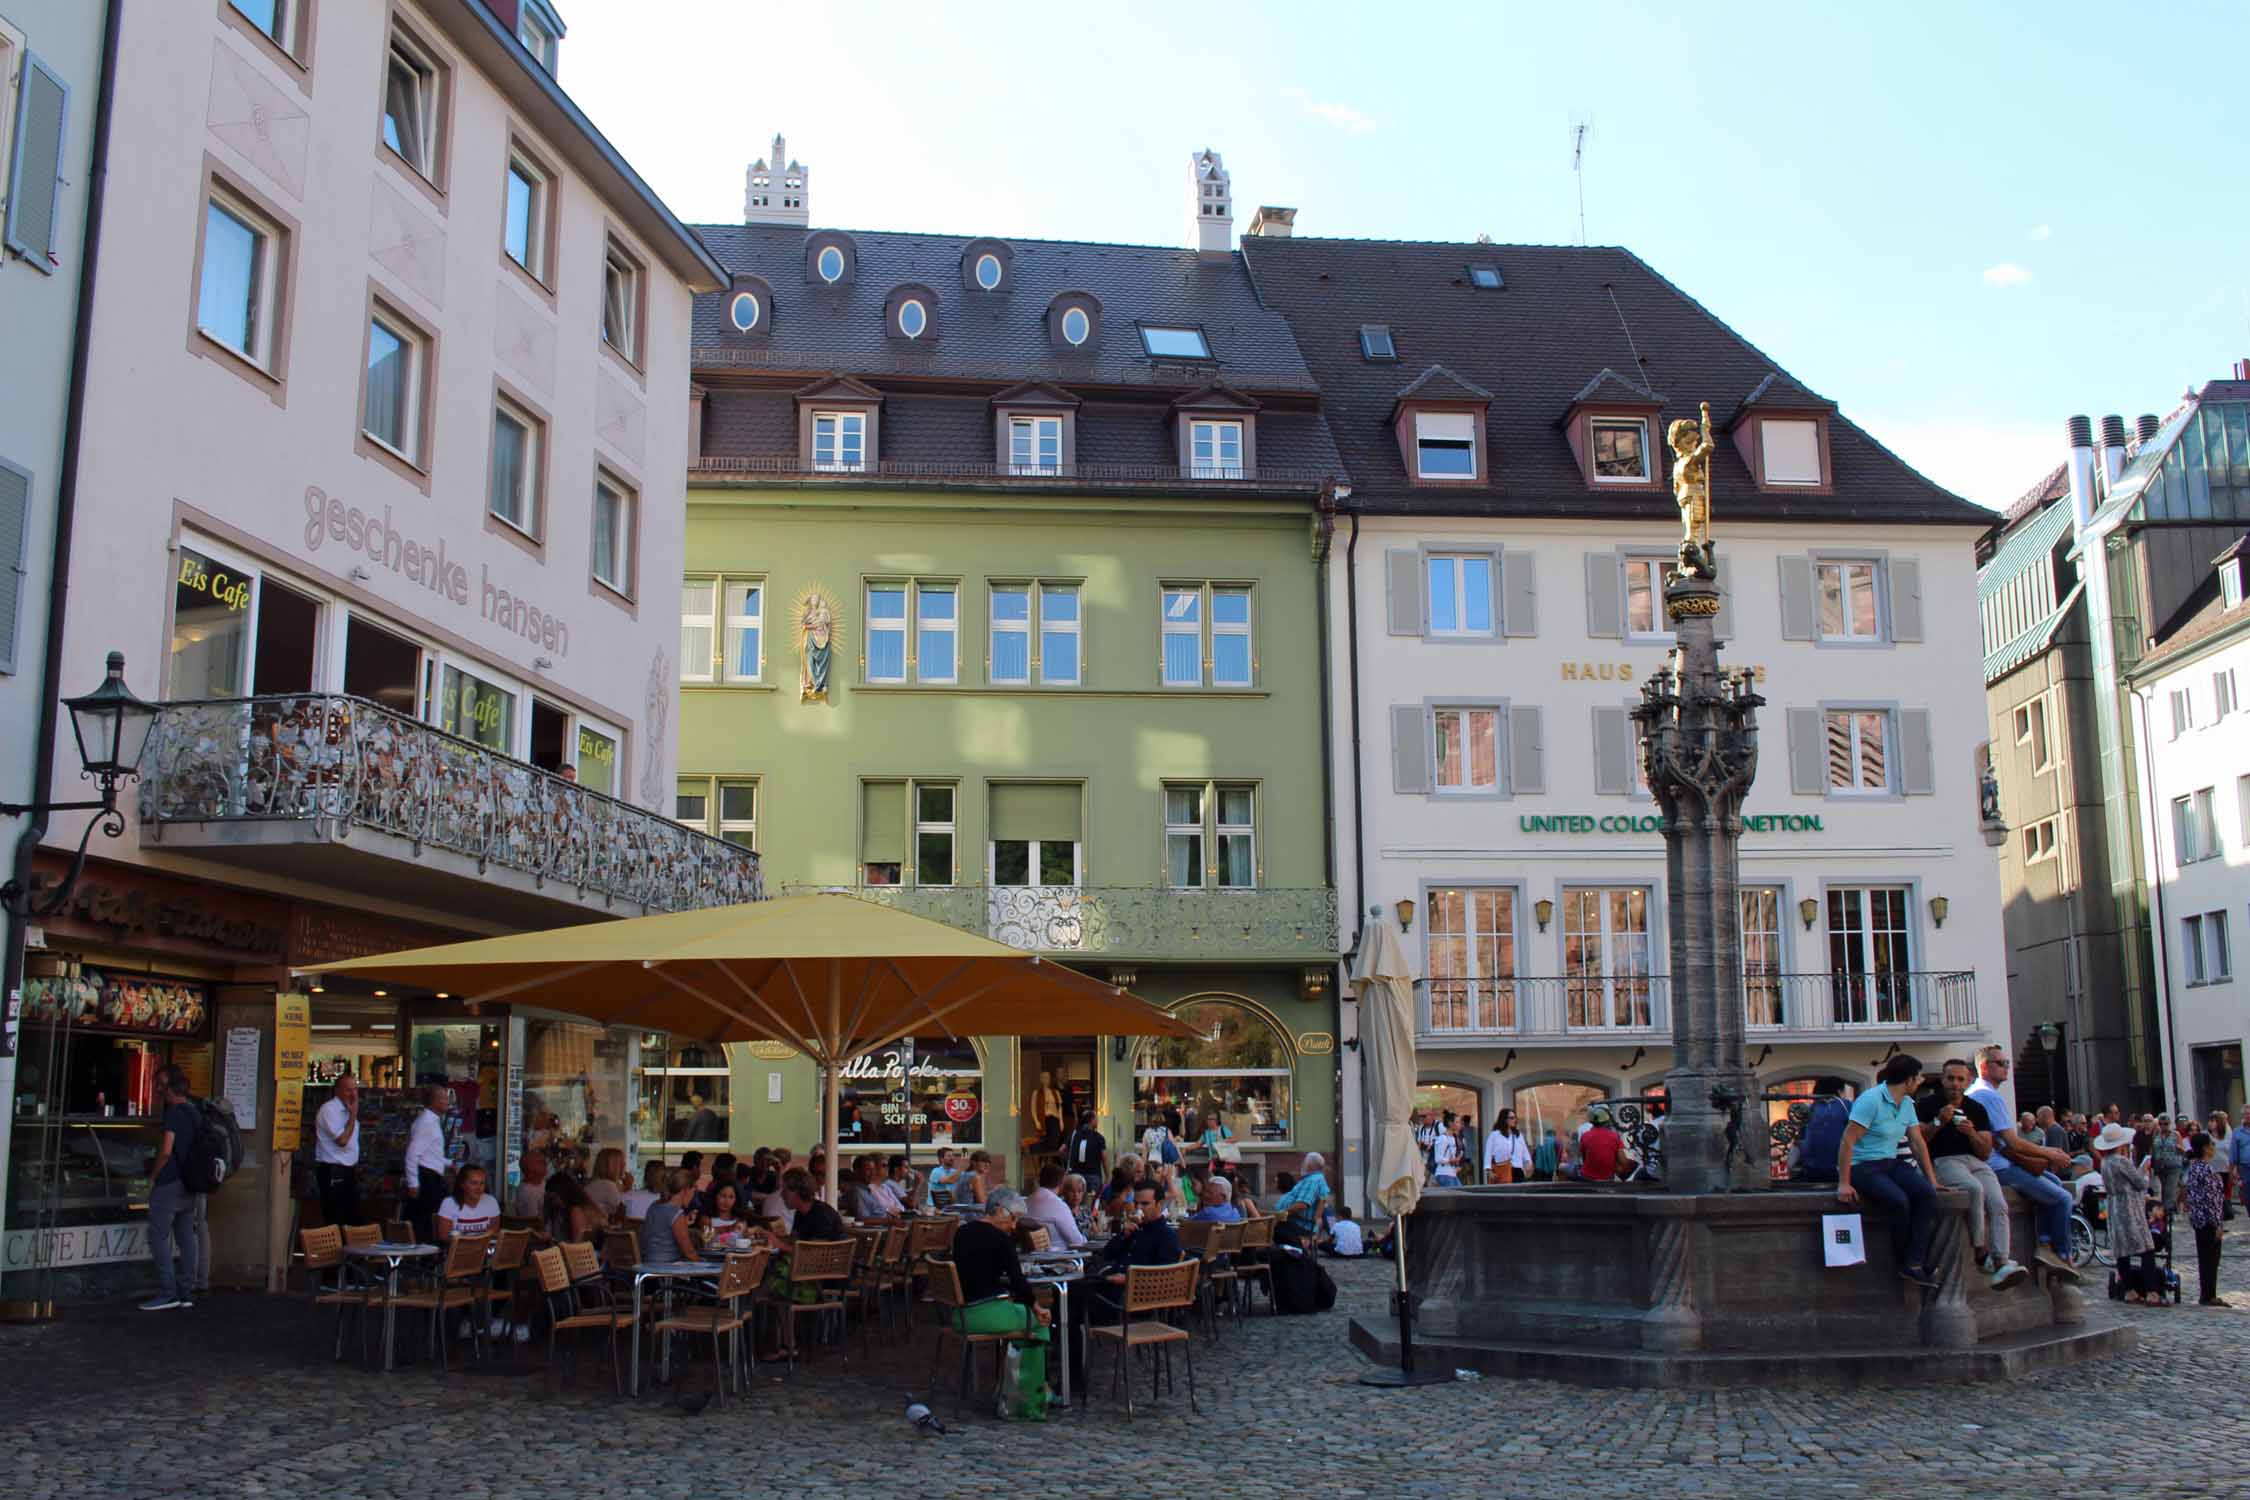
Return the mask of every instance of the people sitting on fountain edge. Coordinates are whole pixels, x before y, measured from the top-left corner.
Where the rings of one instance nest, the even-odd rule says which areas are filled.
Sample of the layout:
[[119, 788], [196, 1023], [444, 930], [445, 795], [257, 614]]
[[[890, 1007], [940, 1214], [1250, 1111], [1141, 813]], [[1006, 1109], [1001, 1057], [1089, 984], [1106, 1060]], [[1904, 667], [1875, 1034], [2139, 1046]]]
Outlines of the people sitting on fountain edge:
[[2011, 1063], [2005, 1048], [1991, 1043], [1975, 1053], [1981, 1081], [1970, 1088], [1965, 1096], [1981, 1104], [1994, 1127], [1994, 1151], [1989, 1163], [2000, 1184], [2021, 1193], [2033, 1206], [2038, 1238], [2034, 1259], [2054, 1277], [2075, 1282], [2082, 1279], [2070, 1261], [2070, 1223], [2074, 1195], [2057, 1173], [2070, 1168], [2066, 1153], [2032, 1143], [2020, 1130], [2005, 1123], [2015, 1118], [1998, 1086], [2008, 1079]]
[[1605, 1105], [1596, 1104], [1589, 1111], [1589, 1123], [1579, 1140], [1579, 1174], [1584, 1181], [1595, 1182], [1622, 1180], [1638, 1164], [1628, 1151], [1623, 1136], [1613, 1127], [1611, 1113]]
[[[1936, 1220], [1936, 1173], [1911, 1095], [1921, 1080], [1922, 1066], [1918, 1057], [1902, 1053], [1889, 1059], [1878, 1076], [1878, 1084], [1855, 1100], [1838, 1152], [1838, 1201], [1856, 1205], [1862, 1194], [1884, 1210], [1901, 1277], [1920, 1286], [1934, 1289], [1939, 1283], [1929, 1260]], [[1899, 1159], [1902, 1139], [1911, 1149], [1912, 1161]]]
[[1991, 1118], [1980, 1101], [1966, 1096], [1976, 1073], [1968, 1060], [1956, 1058], [1943, 1063], [1938, 1085], [1916, 1096], [1916, 1108], [1941, 1185], [1963, 1189], [1969, 1196], [1968, 1230], [1975, 1258], [1996, 1291], [2023, 1281], [2030, 1273], [2011, 1259], [2011, 1229], [2007, 1200], [1990, 1164], [1996, 1150]]
[[1849, 1120], [1853, 1099], [1852, 1086], [1844, 1080], [1832, 1076], [1818, 1079], [1815, 1084], [1816, 1097], [1805, 1121], [1794, 1164], [1793, 1176], [1798, 1180], [1814, 1182], [1834, 1182], [1838, 1180], [1837, 1166], [1842, 1135]]

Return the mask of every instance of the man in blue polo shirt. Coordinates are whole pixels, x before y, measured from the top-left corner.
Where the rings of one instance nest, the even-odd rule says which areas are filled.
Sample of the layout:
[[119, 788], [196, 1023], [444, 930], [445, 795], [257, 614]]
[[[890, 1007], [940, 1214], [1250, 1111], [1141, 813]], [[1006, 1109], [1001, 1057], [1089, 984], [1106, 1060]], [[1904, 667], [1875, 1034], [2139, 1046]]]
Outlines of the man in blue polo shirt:
[[2013, 1188], [2033, 1205], [2039, 1242], [2033, 1258], [2053, 1276], [2074, 1282], [2082, 1279], [2070, 1260], [2070, 1219], [2075, 1200], [2069, 1188], [2050, 1169], [2068, 1169], [2067, 1155], [2030, 1142], [2010, 1123], [2017, 1118], [1997, 1086], [2007, 1080], [2011, 1064], [2005, 1049], [1995, 1043], [1981, 1048], [1976, 1055], [1981, 1080], [1965, 1096], [1980, 1103], [1993, 1125], [1994, 1150], [1989, 1162], [2002, 1187]]
[[[1936, 1213], [1936, 1175], [1911, 1095], [1922, 1077], [1920, 1059], [1901, 1053], [1889, 1060], [1878, 1077], [1878, 1086], [1866, 1091], [1854, 1102], [1839, 1150], [1839, 1200], [1848, 1206], [1864, 1195], [1885, 1210], [1902, 1278], [1929, 1289], [1940, 1284], [1928, 1264]], [[1914, 1161], [1900, 1160], [1901, 1142], [1911, 1146]]]

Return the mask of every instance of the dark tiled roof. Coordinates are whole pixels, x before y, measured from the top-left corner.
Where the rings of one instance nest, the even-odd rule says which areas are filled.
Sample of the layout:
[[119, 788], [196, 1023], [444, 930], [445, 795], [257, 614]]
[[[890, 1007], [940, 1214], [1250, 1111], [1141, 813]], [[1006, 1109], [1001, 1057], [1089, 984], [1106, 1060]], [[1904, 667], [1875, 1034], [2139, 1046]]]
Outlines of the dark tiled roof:
[[1432, 364], [1396, 392], [1395, 401], [1402, 402], [1410, 400], [1491, 402], [1492, 393], [1458, 375], [1441, 364]]
[[1788, 410], [1834, 410], [1835, 403], [1814, 393], [1793, 378], [1777, 370], [1768, 372], [1742, 401], [1736, 413], [1727, 419], [1729, 425], [1743, 413], [1760, 406]]
[[2066, 498], [2069, 492], [2068, 463], [2061, 463], [2012, 503], [2002, 515], [2002, 527], [2011, 527], [2033, 513], [2056, 501]]
[[1572, 406], [1593, 402], [1615, 402], [1625, 404], [1663, 404], [1661, 396], [1605, 367], [1575, 393], [1570, 402]]
[[2161, 628], [2153, 642], [2130, 671], [2133, 678], [2146, 679], [2221, 634], [2250, 627], [2250, 603], [2226, 609], [2218, 572], [2214, 568], [2193, 590], [2171, 621]]
[[[785, 225], [699, 225], [696, 232], [730, 271], [762, 277], [773, 291], [769, 334], [742, 335], [727, 320], [727, 294], [698, 296], [693, 315], [694, 362], [700, 368], [725, 367], [1016, 382], [1041, 379], [1077, 389], [1110, 384], [1186, 391], [1216, 380], [1255, 393], [1314, 391], [1314, 382], [1283, 318], [1260, 304], [1239, 255], [1207, 258], [1185, 249], [1039, 240], [1009, 240], [1012, 267], [1001, 292], [970, 292], [963, 283], [961, 260], [973, 237], [882, 231], [847, 231], [858, 260], [851, 282], [831, 287], [808, 278], [805, 240], [819, 232]], [[1062, 292], [1087, 292], [1101, 304], [1099, 341], [1085, 350], [1064, 352], [1053, 345], [1045, 322], [1050, 300]], [[1144, 351], [1135, 321], [1202, 327], [1212, 355], [1211, 362], [1153, 362]], [[888, 294], [910, 283], [934, 292], [936, 339], [909, 341], [888, 334], [885, 313]]]
[[[1605, 366], [1667, 395], [1660, 420], [1692, 417], [1700, 400], [1727, 414], [1779, 369], [1776, 363], [1629, 252], [1613, 247], [1504, 246], [1262, 237], [1244, 241], [1244, 253], [1263, 297], [1287, 316], [1314, 376], [1354, 488], [1353, 505], [1375, 510], [1670, 519], [1676, 512], [1663, 492], [1591, 491], [1554, 419], [1594, 370]], [[1717, 517], [1990, 524], [1994, 514], [1933, 484], [1839, 414], [1830, 419], [1833, 495], [1760, 494], [1731, 442], [1721, 442], [1713, 458]], [[1411, 487], [1389, 425], [1397, 393], [1397, 369], [1361, 357], [1358, 328], [1374, 321], [1392, 326], [1403, 360], [1438, 362], [1495, 392], [1487, 425], [1494, 448], [1490, 486]], [[1471, 260], [1499, 264], [1505, 290], [1473, 289], [1463, 267]]]

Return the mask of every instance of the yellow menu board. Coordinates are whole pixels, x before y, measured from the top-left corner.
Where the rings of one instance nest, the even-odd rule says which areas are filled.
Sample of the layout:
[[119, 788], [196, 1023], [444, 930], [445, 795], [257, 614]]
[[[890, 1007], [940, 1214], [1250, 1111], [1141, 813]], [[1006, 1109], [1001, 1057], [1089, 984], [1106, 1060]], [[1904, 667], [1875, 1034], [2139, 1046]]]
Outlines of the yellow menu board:
[[299, 1149], [302, 1138], [303, 1084], [277, 1081], [272, 1123], [272, 1149], [282, 1151]]
[[309, 996], [291, 993], [281, 993], [276, 995], [276, 1027], [274, 1063], [276, 1081], [293, 1089], [307, 1080], [310, 1042]]

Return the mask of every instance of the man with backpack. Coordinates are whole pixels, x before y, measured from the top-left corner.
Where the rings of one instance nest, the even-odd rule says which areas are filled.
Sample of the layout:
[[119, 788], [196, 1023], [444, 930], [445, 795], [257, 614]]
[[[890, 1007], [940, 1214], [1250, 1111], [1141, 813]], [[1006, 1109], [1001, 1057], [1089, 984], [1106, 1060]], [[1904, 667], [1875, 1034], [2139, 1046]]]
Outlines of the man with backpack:
[[1098, 1184], [1105, 1180], [1106, 1140], [1096, 1127], [1094, 1110], [1089, 1108], [1081, 1110], [1077, 1125], [1065, 1145], [1066, 1170], [1079, 1174], [1088, 1184]]
[[202, 1112], [189, 1097], [187, 1074], [176, 1065], [166, 1065], [157, 1072], [156, 1082], [163, 1099], [161, 1137], [152, 1168], [152, 1186], [148, 1207], [149, 1248], [159, 1284], [156, 1295], [139, 1305], [144, 1312], [192, 1306], [191, 1294], [198, 1282], [199, 1246], [194, 1224], [194, 1202], [182, 1168], [202, 1129]]
[[1815, 1083], [1816, 1097], [1804, 1124], [1796, 1159], [1794, 1177], [1799, 1181], [1830, 1182], [1838, 1181], [1837, 1168], [1841, 1143], [1853, 1103], [1851, 1086], [1841, 1078], [1823, 1077]]

